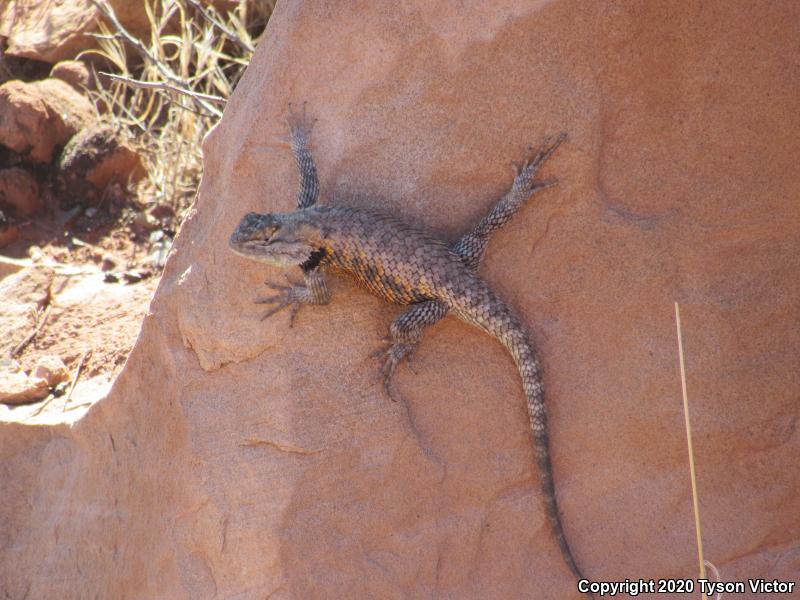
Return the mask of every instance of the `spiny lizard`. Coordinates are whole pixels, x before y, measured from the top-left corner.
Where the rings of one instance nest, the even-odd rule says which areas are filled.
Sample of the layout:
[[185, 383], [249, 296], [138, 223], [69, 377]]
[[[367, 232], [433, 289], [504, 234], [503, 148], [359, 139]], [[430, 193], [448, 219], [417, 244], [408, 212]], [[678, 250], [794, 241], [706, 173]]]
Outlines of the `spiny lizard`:
[[503, 226], [536, 191], [555, 185], [556, 179], [534, 180], [539, 169], [565, 139], [565, 133], [548, 139], [517, 168], [512, 188], [474, 228], [455, 243], [449, 245], [389, 215], [374, 210], [318, 205], [319, 185], [316, 168], [309, 147], [310, 125], [303, 110], [300, 114], [289, 107], [289, 140], [300, 174], [298, 209], [292, 213], [246, 214], [229, 239], [232, 251], [249, 259], [284, 268], [300, 266], [306, 285], [279, 286], [267, 284], [279, 293], [255, 302], [275, 305], [263, 318], [291, 306], [293, 319], [301, 304], [325, 305], [331, 300], [322, 271], [326, 267], [348, 274], [371, 293], [390, 302], [411, 306], [390, 325], [391, 340], [381, 372], [387, 393], [393, 398], [390, 382], [398, 364], [409, 357], [421, 339], [423, 330], [450, 313], [496, 337], [509, 351], [519, 369], [526, 398], [538, 460], [541, 489], [549, 521], [565, 561], [576, 578], [583, 579], [566, 540], [557, 505], [548, 444], [547, 421], [540, 364], [529, 338], [515, 315], [476, 273], [491, 233]]

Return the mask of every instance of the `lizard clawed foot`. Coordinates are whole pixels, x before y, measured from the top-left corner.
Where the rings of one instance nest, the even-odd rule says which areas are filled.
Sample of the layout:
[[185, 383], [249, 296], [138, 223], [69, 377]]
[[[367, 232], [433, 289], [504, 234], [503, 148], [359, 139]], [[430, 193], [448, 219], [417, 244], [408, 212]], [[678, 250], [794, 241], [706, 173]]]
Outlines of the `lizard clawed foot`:
[[264, 282], [266, 286], [279, 292], [275, 295], [263, 298], [257, 298], [254, 302], [257, 304], [277, 304], [261, 316], [261, 322], [287, 307], [291, 307], [290, 328], [293, 327], [295, 318], [302, 304], [308, 302], [308, 298], [310, 294], [309, 290], [304, 286], [292, 285], [279, 285], [268, 282]]
[[537, 190], [546, 188], [556, 184], [558, 180], [554, 178], [538, 182], [534, 181], [534, 178], [541, 167], [550, 157], [567, 137], [567, 133], [563, 132], [555, 136], [548, 136], [540, 146], [534, 153], [532, 146], [528, 149], [530, 157], [522, 163], [514, 163], [516, 177], [515, 178], [514, 187], [520, 189], [524, 189], [532, 192]]
[[306, 114], [306, 102], [304, 101], [302, 105], [302, 111], [296, 111], [291, 101], [288, 105], [288, 113], [285, 119], [285, 123], [289, 133], [276, 137], [280, 143], [292, 146], [299, 142], [307, 143], [314, 125], [318, 119], [309, 120]]
[[385, 356], [384, 362], [380, 369], [380, 373], [382, 377], [384, 389], [391, 400], [396, 402], [402, 400], [392, 389], [391, 382], [398, 365], [405, 359], [412, 373], [417, 374], [411, 364], [411, 357], [418, 344], [397, 342], [387, 338], [383, 340], [389, 343], [388, 347], [384, 347], [379, 349], [370, 356], [375, 357], [382, 355]]
[[317, 119], [309, 120], [306, 113], [306, 104], [305, 100], [302, 105], [302, 111], [298, 112], [293, 108], [293, 104], [289, 102], [288, 109], [288, 114], [286, 118], [286, 124], [289, 129], [289, 141], [297, 136], [303, 136], [307, 139], [310, 134]]

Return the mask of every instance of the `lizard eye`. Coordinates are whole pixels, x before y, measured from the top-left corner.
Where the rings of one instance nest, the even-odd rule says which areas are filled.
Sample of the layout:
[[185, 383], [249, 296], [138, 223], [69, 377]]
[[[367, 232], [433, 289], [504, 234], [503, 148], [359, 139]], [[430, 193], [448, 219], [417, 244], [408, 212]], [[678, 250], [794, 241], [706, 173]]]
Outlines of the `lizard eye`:
[[280, 227], [274, 226], [266, 228], [265, 227], [264, 234], [264, 241], [271, 241], [272, 239], [278, 231]]
[[259, 241], [268, 242], [279, 228], [279, 225], [271, 215], [260, 214], [256, 213], [247, 213], [243, 218], [229, 240], [231, 244], [240, 244], [249, 241]]

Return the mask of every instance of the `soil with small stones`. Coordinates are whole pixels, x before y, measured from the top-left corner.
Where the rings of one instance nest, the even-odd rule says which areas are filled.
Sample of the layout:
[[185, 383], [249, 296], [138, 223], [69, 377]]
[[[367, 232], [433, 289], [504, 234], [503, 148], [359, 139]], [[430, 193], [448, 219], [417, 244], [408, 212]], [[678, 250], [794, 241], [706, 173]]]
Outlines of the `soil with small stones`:
[[[150, 230], [134, 223], [128, 223], [106, 212], [96, 211], [91, 218], [83, 212], [73, 216], [65, 226], [65, 213], [21, 223], [18, 240], [0, 251], [2, 256], [23, 261], [27, 264], [58, 265], [71, 268], [69, 276], [55, 274], [51, 288], [51, 303], [46, 323], [16, 359], [27, 373], [31, 371], [41, 355], [55, 355], [61, 358], [73, 376], [83, 353], [89, 352], [81, 371], [81, 379], [98, 377], [113, 378], [121, 369], [135, 341], [160, 276], [160, 272], [169, 239], [161, 230]], [[36, 325], [32, 320], [29, 331], [14, 331], [10, 333], [15, 342], [24, 339]]]

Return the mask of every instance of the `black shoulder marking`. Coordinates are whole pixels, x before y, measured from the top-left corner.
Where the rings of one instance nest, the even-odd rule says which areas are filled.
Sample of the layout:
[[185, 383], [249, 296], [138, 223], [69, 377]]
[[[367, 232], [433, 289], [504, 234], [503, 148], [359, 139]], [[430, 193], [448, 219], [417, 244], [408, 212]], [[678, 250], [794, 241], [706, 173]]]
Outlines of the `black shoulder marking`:
[[309, 272], [317, 268], [326, 255], [326, 251], [323, 249], [319, 249], [312, 252], [307, 260], [300, 265], [301, 269], [305, 272]]

